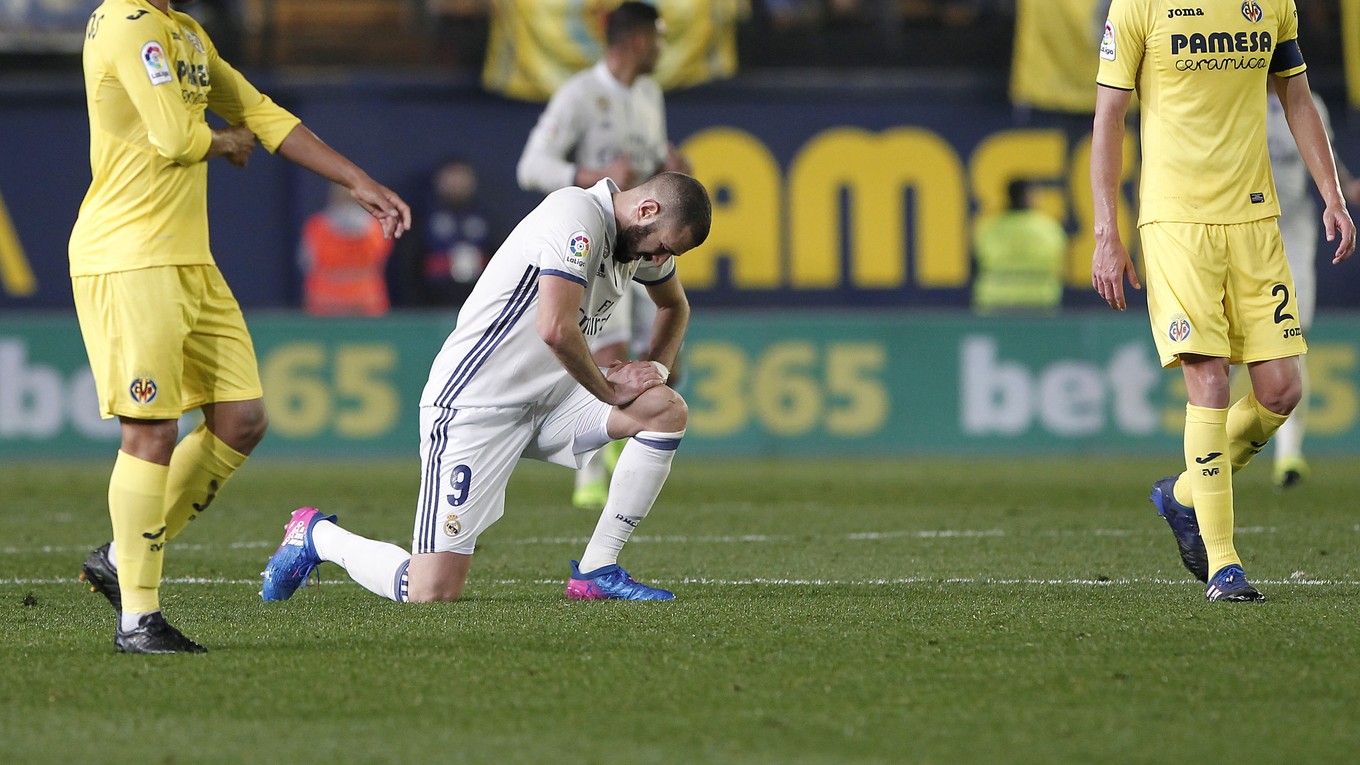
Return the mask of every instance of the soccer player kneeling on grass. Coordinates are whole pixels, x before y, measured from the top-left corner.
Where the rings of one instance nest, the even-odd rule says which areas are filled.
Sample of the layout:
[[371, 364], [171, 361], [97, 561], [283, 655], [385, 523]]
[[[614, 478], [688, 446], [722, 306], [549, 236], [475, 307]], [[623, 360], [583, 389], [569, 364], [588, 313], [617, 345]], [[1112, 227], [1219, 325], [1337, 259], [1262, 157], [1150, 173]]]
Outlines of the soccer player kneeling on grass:
[[[705, 188], [689, 175], [669, 171], [625, 192], [607, 178], [588, 189], [572, 187], [553, 192], [516, 227], [492, 259], [459, 314], [457, 325], [434, 361], [421, 401], [421, 478], [411, 554], [394, 545], [364, 538], [340, 528], [334, 516], [306, 506], [293, 512], [282, 543], [263, 570], [263, 600], [287, 600], [323, 560], [337, 563], [365, 588], [394, 601], [454, 601], [462, 596], [477, 538], [503, 514], [506, 483], [519, 459], [525, 457], [577, 468], [612, 439], [628, 439], [613, 474], [607, 503], [579, 563], [572, 561], [565, 594], [572, 599], [671, 600], [674, 594], [636, 582], [616, 561], [622, 547], [657, 499], [685, 430], [688, 411], [682, 398], [664, 383], [684, 337], [690, 311], [673, 259], [705, 241], [711, 224], [711, 204]], [[592, 360], [587, 341], [604, 326], [630, 281], [642, 282], [658, 308], [647, 358], [600, 369]]]

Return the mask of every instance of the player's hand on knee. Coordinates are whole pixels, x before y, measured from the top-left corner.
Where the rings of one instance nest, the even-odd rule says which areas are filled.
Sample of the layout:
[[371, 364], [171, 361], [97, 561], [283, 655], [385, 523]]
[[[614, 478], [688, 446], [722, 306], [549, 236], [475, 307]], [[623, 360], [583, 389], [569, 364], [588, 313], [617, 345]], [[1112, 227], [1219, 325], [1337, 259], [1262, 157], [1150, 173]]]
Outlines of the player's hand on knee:
[[626, 362], [616, 362], [610, 366], [606, 373], [606, 378], [614, 387], [616, 398], [611, 403], [615, 406], [624, 407], [646, 391], [665, 383], [656, 367], [649, 362], [643, 361], [628, 361]]

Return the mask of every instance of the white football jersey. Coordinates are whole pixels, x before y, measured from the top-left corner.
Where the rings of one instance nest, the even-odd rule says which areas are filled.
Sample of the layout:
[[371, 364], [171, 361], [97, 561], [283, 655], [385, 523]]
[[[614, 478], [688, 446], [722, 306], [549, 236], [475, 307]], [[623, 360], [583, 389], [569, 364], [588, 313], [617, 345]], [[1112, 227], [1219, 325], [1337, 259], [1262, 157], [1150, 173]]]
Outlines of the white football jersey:
[[649, 178], [661, 168], [667, 155], [668, 142], [662, 89], [650, 76], [638, 76], [630, 87], [618, 82], [602, 61], [572, 76], [554, 94], [530, 135], [517, 168], [517, 178], [522, 188], [546, 193], [575, 184], [576, 167], [603, 168], [622, 154], [627, 154], [631, 166], [641, 179]]
[[434, 360], [420, 406], [458, 407], [511, 407], [542, 403], [552, 406], [576, 384], [536, 331], [539, 279], [565, 278], [585, 286], [578, 322], [587, 340], [601, 331], [630, 280], [655, 285], [675, 276], [673, 257], [658, 267], [640, 259], [624, 263], [611, 257], [618, 235], [611, 196], [619, 188], [607, 178], [589, 189], [570, 187], [553, 192], [521, 221], [498, 249], [459, 312], [457, 325]]

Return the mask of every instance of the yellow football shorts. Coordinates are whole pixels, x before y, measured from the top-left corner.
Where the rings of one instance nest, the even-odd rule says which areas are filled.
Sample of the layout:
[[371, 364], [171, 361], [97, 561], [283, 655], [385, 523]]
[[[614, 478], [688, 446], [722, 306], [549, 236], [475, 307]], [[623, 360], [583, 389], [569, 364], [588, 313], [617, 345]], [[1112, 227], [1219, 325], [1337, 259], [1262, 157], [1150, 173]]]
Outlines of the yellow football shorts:
[[1181, 353], [1228, 358], [1233, 365], [1301, 355], [1306, 352], [1294, 285], [1275, 218], [1237, 224], [1207, 224], [1157, 221], [1139, 227], [1145, 264], [1150, 323], [1163, 367], [1179, 366]]
[[184, 412], [207, 403], [260, 399], [262, 392], [255, 352], [238, 303], [215, 265], [157, 267], [72, 278], [75, 306], [94, 377], [103, 417], [122, 416], [141, 419], [177, 419]]

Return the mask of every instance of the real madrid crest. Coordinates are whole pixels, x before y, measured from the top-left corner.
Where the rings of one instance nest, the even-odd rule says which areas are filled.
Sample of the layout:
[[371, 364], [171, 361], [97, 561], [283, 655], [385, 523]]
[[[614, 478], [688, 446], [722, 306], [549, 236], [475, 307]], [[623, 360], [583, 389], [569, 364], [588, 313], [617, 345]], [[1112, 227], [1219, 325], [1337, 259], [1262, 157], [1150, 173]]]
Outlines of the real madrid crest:
[[458, 515], [454, 514], [449, 514], [444, 523], [444, 533], [451, 537], [457, 536], [462, 531], [461, 521]]

